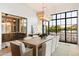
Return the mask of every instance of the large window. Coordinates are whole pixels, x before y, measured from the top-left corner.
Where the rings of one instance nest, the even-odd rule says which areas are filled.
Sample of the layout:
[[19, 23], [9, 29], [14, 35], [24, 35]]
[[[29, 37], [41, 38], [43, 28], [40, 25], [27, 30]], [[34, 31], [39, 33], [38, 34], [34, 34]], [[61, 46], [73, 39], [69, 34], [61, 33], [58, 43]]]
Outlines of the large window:
[[60, 36], [60, 41], [71, 43], [77, 43], [78, 38], [77, 27], [78, 13], [78, 11], [76, 10], [72, 11], [69, 11], [55, 14], [52, 14], [52, 20], [50, 22], [50, 31], [49, 29], [50, 33], [51, 34], [56, 33], [56, 35]]

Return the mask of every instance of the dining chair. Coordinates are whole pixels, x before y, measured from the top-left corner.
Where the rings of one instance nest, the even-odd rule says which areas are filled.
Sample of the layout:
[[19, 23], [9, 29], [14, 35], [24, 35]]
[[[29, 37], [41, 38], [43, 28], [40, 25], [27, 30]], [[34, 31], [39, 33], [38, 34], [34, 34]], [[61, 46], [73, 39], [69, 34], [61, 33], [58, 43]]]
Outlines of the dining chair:
[[34, 38], [32, 37], [28, 36], [23, 39], [25, 40]]
[[41, 56], [51, 56], [52, 52], [51, 54], [52, 50], [52, 39], [51, 39], [43, 43], [42, 44], [42, 48], [39, 50], [38, 55]]
[[49, 34], [46, 38], [46, 40], [53, 39], [54, 36], [50, 35]]
[[33, 35], [33, 38], [36, 39], [40, 39], [42, 38], [37, 35]]
[[[24, 43], [20, 42], [13, 42], [13, 41], [10, 43], [11, 47], [12, 56], [28, 56], [32, 55], [32, 49], [31, 49], [27, 47], [26, 49]], [[30, 55], [30, 53], [31, 53], [31, 54]]]
[[37, 35], [33, 35], [33, 37], [40, 37]]
[[56, 49], [57, 41], [56, 36], [53, 38], [52, 45], [52, 54]]
[[59, 36], [55, 36], [49, 35], [47, 37], [48, 40], [48, 38], [51, 39], [52, 39], [52, 50], [51, 48], [53, 54], [58, 46], [59, 40]]
[[46, 43], [43, 43], [41, 47], [39, 48], [38, 52], [38, 56], [45, 56], [46, 47]]
[[59, 43], [60, 36], [56, 36], [56, 41], [57, 39], [56, 44], [56, 49], [58, 47]]
[[59, 38], [61, 37], [57, 36], [54, 36], [52, 43], [52, 55], [56, 50], [57, 49], [59, 42]]

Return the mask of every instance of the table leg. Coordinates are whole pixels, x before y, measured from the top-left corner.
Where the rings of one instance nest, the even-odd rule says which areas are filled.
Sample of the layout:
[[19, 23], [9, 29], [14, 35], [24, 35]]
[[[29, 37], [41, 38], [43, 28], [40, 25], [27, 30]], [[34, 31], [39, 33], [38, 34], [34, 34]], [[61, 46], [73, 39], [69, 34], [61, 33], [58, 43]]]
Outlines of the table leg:
[[33, 56], [38, 56], [38, 47], [37, 46], [33, 46]]
[[33, 56], [36, 56], [36, 46], [33, 46]]
[[36, 46], [36, 56], [38, 56], [38, 46]]

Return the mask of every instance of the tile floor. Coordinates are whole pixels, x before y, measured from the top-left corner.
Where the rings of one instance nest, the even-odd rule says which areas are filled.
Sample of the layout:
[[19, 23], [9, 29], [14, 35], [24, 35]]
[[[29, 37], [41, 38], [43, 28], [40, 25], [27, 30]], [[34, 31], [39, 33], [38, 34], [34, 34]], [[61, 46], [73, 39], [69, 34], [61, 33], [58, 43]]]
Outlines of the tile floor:
[[[53, 56], [79, 56], [79, 46], [75, 44], [72, 44], [59, 42], [59, 45], [55, 51], [52, 55]], [[9, 54], [5, 54], [4, 56], [11, 56], [11, 53], [7, 53]]]
[[75, 44], [72, 44], [59, 42], [59, 46], [58, 47], [52, 55], [53, 56], [79, 56], [79, 46]]

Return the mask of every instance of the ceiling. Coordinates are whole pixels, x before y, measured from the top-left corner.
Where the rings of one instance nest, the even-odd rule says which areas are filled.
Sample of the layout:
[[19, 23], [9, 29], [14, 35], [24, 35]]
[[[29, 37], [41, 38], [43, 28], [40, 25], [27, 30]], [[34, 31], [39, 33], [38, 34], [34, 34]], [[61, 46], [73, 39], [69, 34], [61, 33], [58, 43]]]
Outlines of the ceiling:
[[71, 7], [69, 8], [76, 6], [78, 6], [79, 4], [77, 3], [28, 3], [27, 5], [32, 8], [36, 11], [49, 10], [50, 11], [55, 9], [64, 8]]
[[43, 4], [39, 3], [28, 3], [27, 5], [32, 8], [36, 11], [42, 11], [43, 9]]
[[46, 16], [47, 19], [48, 17], [48, 19], [52, 17], [49, 15], [53, 14], [67, 11], [73, 10], [77, 10], [78, 9], [79, 11], [79, 6], [78, 8], [79, 4], [79, 3], [27, 3], [29, 4], [25, 4], [27, 5], [31, 8], [37, 12], [44, 11], [44, 12]]

